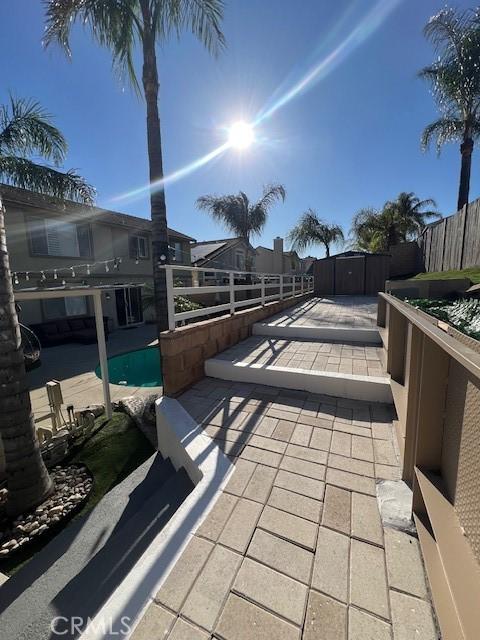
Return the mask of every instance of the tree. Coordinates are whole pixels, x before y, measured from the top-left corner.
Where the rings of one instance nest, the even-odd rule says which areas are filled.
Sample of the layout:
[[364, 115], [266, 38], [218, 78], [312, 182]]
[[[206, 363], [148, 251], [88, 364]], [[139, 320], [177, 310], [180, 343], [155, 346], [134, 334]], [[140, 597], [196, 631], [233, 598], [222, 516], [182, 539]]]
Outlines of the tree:
[[432, 140], [436, 140], [437, 153], [446, 142], [460, 141], [461, 163], [460, 181], [457, 206], [458, 210], [468, 203], [472, 154], [475, 140], [480, 136], [480, 15], [479, 10], [456, 11], [452, 9], [444, 9], [430, 19], [424, 30], [425, 37], [431, 41], [438, 56], [437, 61], [421, 70], [419, 75], [431, 85], [434, 98], [441, 113], [441, 117], [426, 127], [421, 138], [422, 147], [425, 151]]
[[288, 236], [292, 249], [302, 251], [313, 245], [318, 244], [323, 245], [326, 253], [326, 257], [330, 257], [330, 245], [335, 244], [343, 243], [344, 237], [342, 228], [338, 225], [328, 223], [322, 220], [313, 209], [309, 208], [306, 212], [302, 214], [297, 225], [291, 230]]
[[46, 47], [53, 42], [58, 42], [70, 56], [69, 36], [71, 28], [76, 21], [89, 28], [94, 39], [111, 50], [115, 67], [128, 74], [135, 89], [141, 91], [135, 68], [135, 53], [137, 44], [141, 47], [143, 64], [141, 82], [146, 103], [152, 234], [152, 250], [155, 305], [158, 333], [168, 329], [168, 322], [165, 272], [160, 266], [169, 261], [166, 206], [163, 182], [164, 177], [158, 100], [159, 96], [159, 81], [155, 45], [166, 40], [172, 33], [178, 34], [185, 29], [196, 35], [209, 51], [215, 54], [224, 46], [224, 38], [219, 26], [223, 15], [223, 0], [81, 0], [45, 0], [47, 25], [44, 43]]
[[[0, 331], [2, 338], [0, 353], [0, 434], [5, 456], [8, 495], [7, 500], [7, 510], [12, 515], [17, 515], [42, 502], [52, 490], [52, 482], [44, 465], [36, 436], [25, 369], [18, 318], [16, 313], [6, 240], [4, 210], [0, 195]], [[74, 170], [63, 173], [57, 169], [39, 164], [31, 160], [31, 156], [41, 156], [58, 167], [65, 157], [67, 145], [63, 136], [53, 125], [49, 116], [36, 102], [11, 98], [8, 105], [0, 106], [0, 181], [13, 185], [60, 197], [67, 197], [89, 204], [93, 202], [94, 190]]]
[[[280, 200], [284, 201], [286, 197], [286, 191], [283, 185], [278, 184], [264, 186], [261, 198], [253, 204], [242, 190], [236, 195], [213, 196], [209, 195], [198, 197], [196, 204], [197, 208], [208, 212], [213, 219], [223, 224], [228, 231], [232, 232], [235, 236], [244, 238], [248, 244], [252, 235], [257, 235], [261, 233], [267, 221], [270, 209], [276, 201]], [[246, 267], [247, 272], [252, 269], [250, 267]]]
[[381, 210], [370, 207], [361, 209], [353, 218], [350, 234], [353, 241], [353, 246], [359, 249], [374, 252], [388, 251], [391, 246], [417, 238], [423, 230], [429, 218], [438, 218], [442, 215], [430, 207], [437, 207], [433, 199], [420, 200], [414, 193], [401, 192], [395, 200], [386, 202]]

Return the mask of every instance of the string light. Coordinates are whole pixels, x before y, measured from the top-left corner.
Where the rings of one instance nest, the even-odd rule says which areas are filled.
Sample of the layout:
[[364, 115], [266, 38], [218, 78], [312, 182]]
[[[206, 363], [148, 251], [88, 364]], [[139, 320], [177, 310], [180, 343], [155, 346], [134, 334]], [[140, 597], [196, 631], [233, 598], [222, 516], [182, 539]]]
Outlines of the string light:
[[28, 281], [30, 280], [29, 276], [29, 272], [26, 272], [25, 275], [25, 280]]
[[75, 272], [73, 265], [70, 269], [71, 269], [71, 274], [74, 279], [76, 275]]
[[90, 265], [87, 264], [86, 269], [86, 275], [90, 275], [91, 271], [90, 270]]
[[56, 280], [57, 280], [58, 277], [57, 270], [56, 268], [54, 271], [53, 279]]
[[19, 284], [19, 280], [16, 272], [14, 275], [14, 284]]

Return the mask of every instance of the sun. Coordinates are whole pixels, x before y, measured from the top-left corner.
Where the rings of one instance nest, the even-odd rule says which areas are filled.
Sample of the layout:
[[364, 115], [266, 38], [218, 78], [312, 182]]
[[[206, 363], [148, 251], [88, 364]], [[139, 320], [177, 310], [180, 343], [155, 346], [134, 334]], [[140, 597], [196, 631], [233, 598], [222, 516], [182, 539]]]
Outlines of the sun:
[[245, 149], [252, 145], [255, 140], [254, 130], [252, 125], [242, 121], [238, 121], [230, 126], [228, 130], [228, 142], [229, 146], [240, 150]]

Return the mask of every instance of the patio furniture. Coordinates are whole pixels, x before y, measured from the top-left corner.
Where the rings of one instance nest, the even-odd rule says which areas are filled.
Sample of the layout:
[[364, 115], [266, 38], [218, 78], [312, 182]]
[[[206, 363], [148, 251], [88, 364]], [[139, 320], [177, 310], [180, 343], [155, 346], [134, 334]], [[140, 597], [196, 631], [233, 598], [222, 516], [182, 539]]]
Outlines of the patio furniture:
[[[75, 342], [83, 344], [88, 344], [96, 342], [97, 336], [94, 316], [78, 316], [46, 321], [42, 323], [31, 325], [30, 328], [39, 338], [42, 347], [54, 346], [71, 342]], [[106, 340], [108, 340], [109, 328], [108, 317], [103, 316], [103, 320]]]

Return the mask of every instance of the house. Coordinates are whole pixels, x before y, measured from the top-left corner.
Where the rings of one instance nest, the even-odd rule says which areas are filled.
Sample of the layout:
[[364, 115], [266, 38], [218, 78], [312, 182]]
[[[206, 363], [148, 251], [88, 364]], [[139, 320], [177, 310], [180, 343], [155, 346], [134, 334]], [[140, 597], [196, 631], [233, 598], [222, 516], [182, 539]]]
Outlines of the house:
[[311, 274], [312, 272], [313, 265], [317, 258], [312, 256], [307, 256], [303, 258], [301, 258], [302, 266], [302, 271], [305, 273]]
[[[254, 270], [255, 256], [255, 251], [251, 244], [241, 237], [227, 239], [196, 242], [191, 246], [191, 254], [192, 264], [196, 267], [242, 271], [247, 269]], [[205, 280], [211, 279], [215, 279], [214, 273], [205, 272]]]
[[[62, 282], [92, 285], [124, 284], [124, 286], [103, 294], [103, 309], [113, 329], [143, 323], [142, 294], [139, 284], [152, 283], [151, 221], [144, 218], [81, 204], [1, 184], [0, 190], [6, 211], [6, 235], [15, 289], [31, 286], [61, 286]], [[19, 320], [25, 324], [35, 324], [64, 317], [93, 314], [88, 298], [78, 297], [22, 302]], [[195, 240], [187, 235], [169, 228], [170, 260], [176, 264], [191, 265], [190, 245]]]
[[302, 268], [302, 261], [299, 257], [296, 251], [283, 251], [283, 239], [280, 237], [275, 237], [273, 244], [273, 250], [259, 245], [255, 250], [256, 254], [255, 261], [256, 271], [260, 273], [271, 273], [298, 274], [305, 272]]

